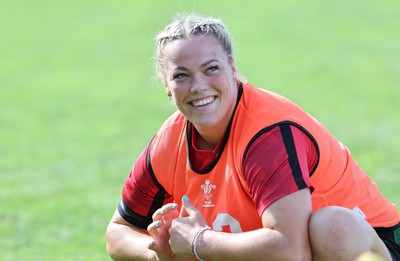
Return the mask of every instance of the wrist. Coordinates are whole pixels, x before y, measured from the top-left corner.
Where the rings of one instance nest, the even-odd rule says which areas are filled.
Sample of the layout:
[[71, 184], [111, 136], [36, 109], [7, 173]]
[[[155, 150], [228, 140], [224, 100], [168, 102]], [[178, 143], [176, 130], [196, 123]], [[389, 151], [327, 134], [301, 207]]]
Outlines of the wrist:
[[192, 253], [195, 258], [200, 261], [205, 261], [205, 259], [202, 259], [199, 255], [199, 250], [198, 252], [199, 247], [203, 241], [203, 236], [206, 231], [210, 230], [212, 229], [208, 226], [205, 226], [198, 231], [197, 231], [193, 239], [192, 244]]

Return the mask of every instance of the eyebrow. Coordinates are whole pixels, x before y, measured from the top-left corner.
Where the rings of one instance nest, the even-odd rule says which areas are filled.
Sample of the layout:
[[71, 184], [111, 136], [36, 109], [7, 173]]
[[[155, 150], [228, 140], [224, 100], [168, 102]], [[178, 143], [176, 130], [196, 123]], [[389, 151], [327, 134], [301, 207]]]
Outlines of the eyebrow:
[[[202, 66], [199, 67], [205, 67], [209, 65], [210, 63], [217, 62], [219, 63], [220, 61], [217, 59], [212, 59], [208, 61], [207, 61], [200, 65]], [[178, 66], [173, 69], [175, 72], [175, 70], [182, 71], [188, 71], [188, 68], [187, 68], [183, 66]]]
[[217, 62], [221, 62], [217, 59], [214, 59], [207, 61], [200, 66], [203, 67], [204, 67], [210, 64], [210, 63]]
[[175, 70], [182, 71], [188, 71], [188, 68], [187, 68], [183, 66], [178, 66], [174, 68], [173, 71], [177, 71]]

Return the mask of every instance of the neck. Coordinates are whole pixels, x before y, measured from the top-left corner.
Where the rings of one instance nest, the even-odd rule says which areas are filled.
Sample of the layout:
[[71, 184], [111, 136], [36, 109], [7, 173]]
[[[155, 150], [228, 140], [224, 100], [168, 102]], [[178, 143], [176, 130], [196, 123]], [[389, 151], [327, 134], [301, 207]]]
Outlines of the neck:
[[203, 150], [214, 150], [217, 145], [224, 136], [229, 122], [225, 125], [225, 124], [217, 126], [210, 128], [204, 128], [196, 126], [191, 126], [195, 128], [195, 133], [197, 140], [197, 148]]
[[203, 150], [210, 150], [208, 151], [214, 150], [218, 143], [220, 139], [217, 139], [213, 137], [207, 139], [197, 132], [196, 133], [197, 141], [197, 145], [198, 149]]

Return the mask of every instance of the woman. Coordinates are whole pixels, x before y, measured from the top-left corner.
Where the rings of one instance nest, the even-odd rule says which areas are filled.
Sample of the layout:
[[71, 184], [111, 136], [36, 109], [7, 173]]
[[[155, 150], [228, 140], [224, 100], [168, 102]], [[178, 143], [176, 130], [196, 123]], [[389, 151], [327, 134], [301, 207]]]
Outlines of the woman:
[[250, 84], [239, 81], [230, 37], [224, 25], [218, 20], [189, 15], [180, 18], [165, 28], [157, 38], [157, 67], [166, 89], [178, 109], [162, 126], [139, 157], [124, 185], [121, 201], [107, 229], [107, 251], [114, 260], [323, 260], [353, 260], [364, 252], [375, 252], [387, 260], [400, 260], [399, 229], [400, 217], [395, 206], [382, 196], [377, 187], [352, 159], [346, 147], [340, 143], [318, 122], [290, 101], [276, 94], [256, 88]]

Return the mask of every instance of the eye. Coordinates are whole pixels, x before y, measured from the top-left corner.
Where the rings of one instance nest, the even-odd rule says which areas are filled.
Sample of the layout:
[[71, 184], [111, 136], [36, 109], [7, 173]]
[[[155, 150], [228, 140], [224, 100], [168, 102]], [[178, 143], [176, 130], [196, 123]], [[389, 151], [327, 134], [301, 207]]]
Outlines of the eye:
[[214, 72], [218, 70], [218, 66], [211, 66], [207, 68], [207, 72], [210, 73]]
[[172, 77], [173, 80], [180, 80], [186, 78], [188, 75], [185, 73], [176, 73], [178, 74], [174, 74]]

